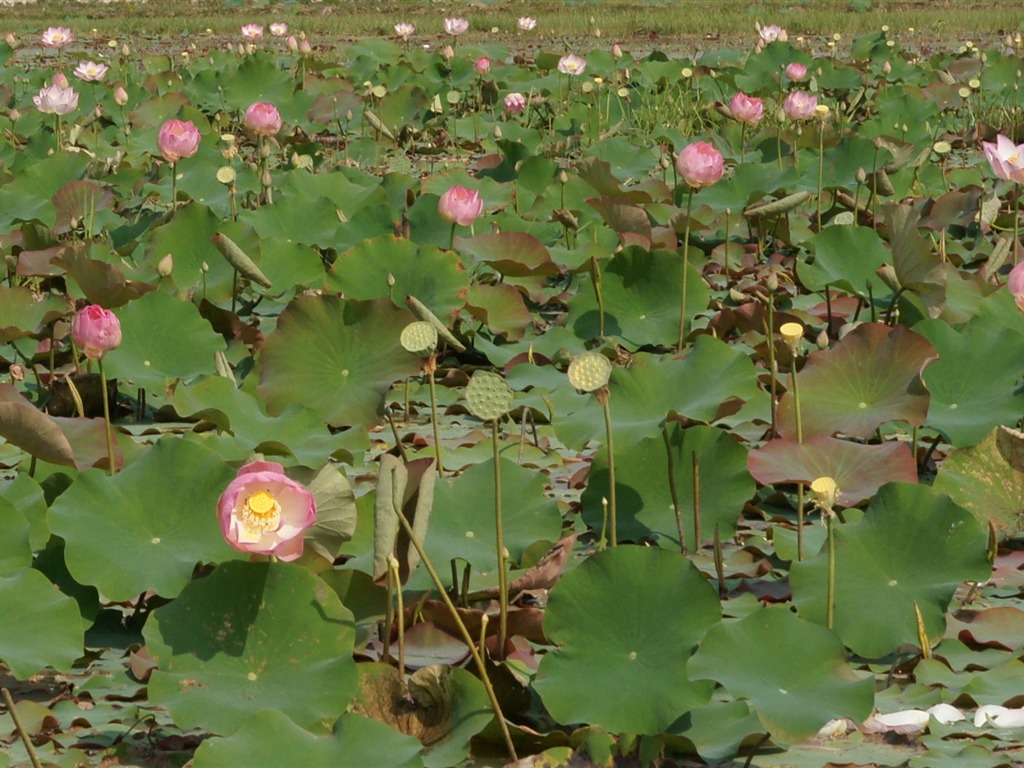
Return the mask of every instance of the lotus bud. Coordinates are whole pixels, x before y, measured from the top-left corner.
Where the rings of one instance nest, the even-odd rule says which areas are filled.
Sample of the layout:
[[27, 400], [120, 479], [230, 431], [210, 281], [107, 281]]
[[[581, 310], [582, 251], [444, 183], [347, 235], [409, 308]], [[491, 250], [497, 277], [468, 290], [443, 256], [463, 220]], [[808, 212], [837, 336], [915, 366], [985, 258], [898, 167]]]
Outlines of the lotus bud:
[[271, 176], [269, 170], [264, 170], [261, 179], [262, 186], [265, 188], [268, 188], [272, 186], [272, 181]]
[[798, 354], [799, 341], [803, 338], [804, 328], [800, 323], [794, 322], [786, 322], [778, 329], [783, 340], [794, 356]]
[[389, 287], [394, 287], [396, 283], [395, 277], [394, 277], [393, 273], [389, 272], [387, 278], [387, 283]]
[[123, 107], [128, 101], [128, 95], [125, 89], [121, 86], [117, 86], [113, 96], [116, 104]]
[[559, 183], [563, 185], [567, 184], [568, 180], [568, 174], [564, 169], [559, 172], [558, 180], [559, 178]]
[[858, 184], [864, 184], [867, 179], [865, 168], [861, 167], [857, 169], [855, 177]]
[[209, 267], [208, 263], [204, 260], [201, 264], [200, 268], [201, 272], [205, 274], [209, 272]]
[[768, 275], [766, 282], [766, 286], [769, 291], [773, 293], [778, 290], [779, 284], [778, 276], [774, 272]]
[[501, 126], [496, 124], [494, 128], [494, 136], [495, 140], [500, 140], [503, 136]]
[[299, 47], [298, 41], [295, 35], [289, 35], [286, 41], [286, 45], [289, 51], [294, 53], [298, 51]]
[[900, 281], [893, 266], [888, 264], [884, 264], [876, 270], [876, 274], [892, 291], [897, 292], [901, 289]]
[[130, 55], [130, 49], [128, 45], [126, 44], [122, 44], [121, 51], [121, 56], [126, 57]]
[[827, 330], [823, 329], [816, 337], [816, 345], [819, 349], [824, 350], [828, 348], [830, 342]]
[[612, 54], [615, 59], [621, 59], [623, 56], [623, 51], [621, 47], [618, 43], [615, 43], [612, 48]]
[[12, 48], [16, 47], [17, 43], [17, 38], [13, 33], [9, 32], [5, 37], [6, 43]]
[[8, 118], [10, 119], [12, 123], [17, 121], [21, 117], [21, 113], [15, 108], [10, 108], [7, 113]]
[[56, 86], [62, 89], [66, 89], [69, 88], [69, 82], [66, 76], [63, 72], [58, 72], [52, 77], [52, 85]]
[[308, 40], [304, 38], [299, 41], [299, 52], [305, 55], [309, 55], [312, 50], [311, 45]]
[[882, 69], [884, 74], [889, 75], [892, 71], [892, 66], [889, 60], [886, 60], [883, 65]]
[[19, 364], [12, 364], [9, 369], [9, 374], [11, 382], [19, 382], [25, 379], [24, 367]]
[[269, 157], [271, 153], [271, 148], [269, 143], [264, 143], [260, 149], [260, 154], [261, 158], [265, 159]]
[[169, 252], [159, 260], [157, 267], [157, 272], [161, 278], [167, 278], [173, 273], [173, 255]]

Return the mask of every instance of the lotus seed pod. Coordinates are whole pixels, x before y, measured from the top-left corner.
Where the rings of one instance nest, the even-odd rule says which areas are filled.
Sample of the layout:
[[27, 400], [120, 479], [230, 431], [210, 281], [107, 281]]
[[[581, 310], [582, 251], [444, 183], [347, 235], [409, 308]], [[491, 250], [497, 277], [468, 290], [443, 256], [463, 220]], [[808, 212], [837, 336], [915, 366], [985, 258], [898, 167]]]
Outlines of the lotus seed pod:
[[401, 333], [400, 342], [404, 349], [422, 357], [427, 357], [435, 351], [438, 341], [437, 331], [430, 322], [416, 321], [406, 326]]
[[511, 409], [513, 402], [513, 392], [503, 377], [497, 374], [478, 370], [472, 376], [466, 389], [465, 396], [469, 410], [475, 416], [485, 421], [497, 420]]
[[838, 488], [835, 481], [832, 477], [824, 476], [816, 479], [812, 482], [810, 487], [812, 495], [812, 499], [819, 508], [830, 511], [837, 501], [838, 493]]
[[612, 370], [612, 364], [605, 356], [594, 352], [587, 352], [578, 356], [570, 363], [567, 373], [570, 382], [575, 389], [587, 392], [595, 392], [608, 384]]
[[780, 334], [792, 353], [796, 356], [799, 343], [803, 336], [804, 330], [803, 326], [799, 323], [795, 322], [786, 322], [779, 329]]

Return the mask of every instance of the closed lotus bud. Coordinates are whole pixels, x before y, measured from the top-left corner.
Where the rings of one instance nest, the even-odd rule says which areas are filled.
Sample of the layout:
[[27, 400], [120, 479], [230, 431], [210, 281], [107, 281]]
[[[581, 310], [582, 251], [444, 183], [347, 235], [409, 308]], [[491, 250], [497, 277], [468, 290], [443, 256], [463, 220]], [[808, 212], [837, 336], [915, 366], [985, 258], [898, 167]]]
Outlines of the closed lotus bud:
[[16, 109], [12, 108], [13, 109], [8, 110], [7, 115], [12, 122], [16, 122], [21, 117], [21, 113]]
[[559, 172], [559, 182], [563, 185], [567, 184], [568, 180], [568, 175], [564, 169]]
[[57, 72], [52, 79], [52, 85], [56, 86], [62, 89], [66, 89], [69, 88], [69, 82], [66, 76], [63, 72]]
[[892, 67], [890, 61], [886, 60], [883, 65], [882, 69], [884, 74], [889, 75], [892, 71]]
[[272, 186], [272, 181], [271, 176], [269, 170], [265, 170], [262, 175], [261, 181], [263, 188], [268, 188]]
[[898, 292], [901, 288], [899, 279], [893, 266], [888, 264], [884, 264], [876, 270], [876, 274], [893, 292]]
[[396, 283], [394, 276], [390, 271], [387, 277], [387, 282], [389, 287], [394, 287]]
[[621, 59], [623, 56], [623, 51], [619, 44], [617, 43], [612, 46], [612, 54], [615, 59]]
[[14, 48], [17, 44], [17, 39], [14, 34], [9, 32], [6, 36], [5, 40], [10, 47]]
[[494, 128], [494, 138], [499, 141], [503, 135], [500, 125], [496, 124]]
[[128, 45], [127, 44], [123, 44], [121, 48], [121, 55], [125, 57], [129, 56], [130, 54], [130, 49]]
[[778, 290], [779, 284], [778, 276], [774, 273], [770, 273], [766, 281], [766, 287], [770, 292], [774, 292]]
[[865, 168], [861, 167], [857, 169], [855, 177], [858, 184], [864, 184], [867, 178]]
[[299, 41], [299, 52], [305, 55], [309, 55], [312, 50], [311, 45], [307, 39], [303, 39]]
[[208, 263], [204, 260], [201, 264], [200, 268], [201, 272], [205, 273], [209, 272], [209, 267]]
[[827, 330], [823, 329], [816, 337], [816, 345], [819, 349], [823, 350], [829, 348], [829, 338]]
[[297, 38], [293, 35], [289, 35], [286, 41], [287, 48], [293, 53], [298, 51], [299, 47]]
[[128, 101], [128, 94], [122, 86], [117, 86], [114, 92], [114, 99], [116, 104], [120, 106], [126, 105]]
[[157, 271], [161, 278], [169, 277], [173, 271], [173, 257], [170, 252], [161, 258], [157, 265]]

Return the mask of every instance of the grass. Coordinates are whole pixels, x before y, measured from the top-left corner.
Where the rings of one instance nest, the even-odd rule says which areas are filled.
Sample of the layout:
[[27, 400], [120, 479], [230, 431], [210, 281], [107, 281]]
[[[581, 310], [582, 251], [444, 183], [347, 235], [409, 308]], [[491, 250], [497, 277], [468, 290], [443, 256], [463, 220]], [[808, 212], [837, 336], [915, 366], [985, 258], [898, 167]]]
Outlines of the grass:
[[656, 47], [709, 47], [753, 41], [755, 21], [785, 26], [793, 37], [823, 38], [838, 32], [847, 38], [888, 25], [896, 34], [907, 36], [911, 27], [923, 45], [948, 46], [968, 38], [980, 42], [1024, 29], [1018, 0], [991, 0], [965, 3], [958, 0], [892, 0], [886, 3], [873, 0], [705, 0], [631, 2], [588, 0], [493, 0], [483, 3], [457, 3], [441, 6], [426, 0], [405, 0], [370, 4], [349, 0], [293, 3], [233, 2], [226, 0], [151, 0], [147, 2], [86, 3], [69, 0], [41, 0], [36, 4], [3, 9], [4, 27], [23, 36], [34, 35], [48, 25], [59, 24], [109, 37], [132, 36], [142, 33], [155, 36], [187, 36], [208, 30], [219, 35], [236, 34], [241, 23], [285, 21], [295, 30], [304, 31], [317, 42], [339, 42], [367, 36], [391, 35], [393, 23], [406, 19], [417, 26], [417, 38], [431, 40], [439, 36], [443, 16], [461, 15], [471, 21], [471, 37], [488, 38], [495, 27], [502, 36], [514, 35], [515, 19], [523, 14], [539, 18], [540, 26], [530, 37], [547, 46], [570, 45], [595, 47], [602, 40], [628, 40]]

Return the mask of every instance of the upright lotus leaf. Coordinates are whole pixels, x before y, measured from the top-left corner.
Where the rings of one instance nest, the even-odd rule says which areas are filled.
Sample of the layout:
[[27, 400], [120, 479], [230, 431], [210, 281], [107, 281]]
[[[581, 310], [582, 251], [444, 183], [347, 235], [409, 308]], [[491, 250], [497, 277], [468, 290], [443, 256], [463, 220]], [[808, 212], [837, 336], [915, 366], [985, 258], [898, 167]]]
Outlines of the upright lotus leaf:
[[6, 498], [0, 497], [0, 576], [9, 574], [17, 570], [31, 565], [32, 559], [32, 549], [29, 542], [30, 531], [29, 520]]
[[[684, 429], [677, 423], [668, 427], [668, 448], [662, 436], [648, 438], [617, 452], [616, 467], [619, 539], [636, 541], [654, 536], [663, 546], [679, 548], [679, 536], [670, 481], [669, 461], [676, 484], [674, 499], [678, 499], [684, 534], [690, 552], [697, 548], [694, 524], [694, 481], [693, 458], [696, 454], [699, 477], [701, 540], [712, 540], [717, 526], [723, 539], [732, 535], [744, 506], [754, 495], [755, 483], [747, 469], [747, 449], [723, 430], [700, 425]], [[608, 493], [608, 452], [602, 448], [597, 454], [592, 465], [587, 487], [582, 496], [584, 521], [596, 529], [600, 528], [602, 520], [601, 496]]]
[[640, 245], [649, 249], [651, 237], [651, 222], [646, 210], [642, 207], [634, 204], [621, 197], [613, 196], [598, 196], [586, 199], [588, 203], [600, 214], [606, 225], [616, 232], [625, 243]]
[[[962, 581], [985, 581], [992, 571], [986, 556], [987, 533], [970, 512], [928, 486], [892, 482], [880, 489], [859, 523], [835, 524], [835, 632], [852, 651], [867, 658], [880, 658], [897, 649], [902, 643], [918, 644], [915, 603], [920, 610], [928, 637], [938, 639], [944, 631], [946, 609]], [[813, 559], [793, 564], [790, 577], [794, 601], [802, 617], [820, 624], [825, 624], [828, 571], [828, 554], [824, 550]]]
[[[447, 572], [449, 562], [453, 559], [462, 559], [472, 564], [474, 574], [496, 576], [497, 562], [495, 547], [496, 528], [494, 510], [494, 473], [493, 458], [472, 466], [456, 478], [439, 480], [435, 489], [434, 506], [427, 552], [435, 566], [443, 573]], [[556, 502], [545, 493], [546, 482], [543, 475], [503, 458], [501, 468], [504, 543], [512, 563], [518, 563], [526, 549], [538, 541], [556, 542], [561, 536], [561, 519]]]
[[795, 744], [812, 736], [830, 719], [847, 717], [859, 723], [871, 713], [874, 702], [874, 679], [869, 676], [859, 676], [847, 663], [843, 643], [832, 631], [799, 618], [785, 606], [768, 606], [732, 623], [721, 623], [711, 628], [687, 666], [687, 672], [693, 680], [713, 680], [723, 685], [732, 696], [748, 700], [765, 728], [778, 744]]
[[184, 728], [198, 728], [226, 736], [241, 728], [252, 715], [273, 707], [304, 729], [324, 729], [345, 711], [358, 686], [356, 666], [351, 654], [355, 633], [352, 614], [342, 605], [335, 592], [305, 568], [293, 564], [232, 561], [220, 565], [209, 577], [190, 582], [179, 598], [155, 611], [143, 631], [150, 652], [159, 665], [149, 683], [150, 701], [168, 709], [175, 723]]
[[[151, 265], [149, 274], [156, 278], [156, 264], [169, 253], [173, 256], [173, 264], [171, 277], [175, 285], [182, 289], [195, 288], [212, 301], [230, 300], [233, 283], [233, 269], [211, 246], [210, 239], [222, 225], [220, 218], [206, 206], [191, 202], [177, 210], [173, 218], [165, 224], [153, 230], [147, 249], [147, 260]], [[205, 263], [207, 271], [202, 271]]]
[[383, 579], [387, 573], [389, 555], [398, 559], [400, 580], [404, 583], [419, 564], [420, 557], [400, 521], [396, 509], [400, 509], [411, 526], [417, 541], [424, 546], [433, 504], [436, 475], [434, 458], [419, 459], [406, 463], [391, 454], [382, 454], [380, 461], [374, 510], [374, 579]]
[[6, 343], [25, 336], [41, 333], [43, 327], [65, 315], [68, 310], [67, 303], [59, 297], [47, 295], [40, 302], [35, 291], [25, 286], [9, 286], [0, 286], [0, 343]]
[[957, 503], [974, 513], [979, 520], [988, 521], [1007, 538], [1017, 538], [1024, 532], [1024, 437], [1024, 433], [999, 425], [979, 443], [971, 447], [953, 450], [941, 464], [933, 486], [936, 491], [947, 494]]
[[205, 739], [196, 751], [192, 764], [196, 768], [221, 768], [225, 766], [262, 766], [266, 768], [290, 768], [294, 766], [330, 766], [334, 768], [364, 768], [371, 765], [377, 768], [422, 768], [423, 762], [419, 755], [421, 745], [416, 739], [399, 733], [383, 724], [357, 714], [344, 714], [335, 724], [330, 736], [318, 736], [298, 726], [279, 710], [270, 708], [258, 712], [230, 737]]
[[53, 196], [52, 200], [56, 214], [56, 219], [52, 230], [58, 234], [64, 234], [79, 226], [91, 228], [85, 232], [89, 239], [102, 229], [98, 219], [114, 223], [118, 221], [116, 216], [102, 215], [113, 207], [116, 198], [109, 188], [88, 180], [76, 179], [67, 183]]
[[527, 232], [505, 231], [504, 232], [483, 234], [470, 238], [456, 238], [454, 244], [459, 253], [467, 255], [473, 260], [485, 263], [501, 275], [512, 278], [538, 276], [552, 277], [561, 273], [560, 267], [552, 261], [550, 253], [540, 240]]
[[[612, 395], [610, 400], [616, 445], [629, 446], [645, 438], [657, 436], [668, 413], [675, 413], [695, 421], [710, 422], [716, 418], [723, 403], [736, 399], [745, 401], [755, 397], [758, 392], [755, 369], [749, 357], [739, 349], [709, 335], [698, 336], [686, 357], [663, 357], [641, 353], [635, 355], [630, 366], [614, 368], [609, 386]], [[600, 406], [590, 394], [574, 396], [579, 406], [568, 414], [557, 413], [553, 423], [560, 440], [567, 445], [582, 448], [589, 440], [604, 440], [604, 425]]]
[[0, 624], [0, 660], [8, 667], [15, 678], [25, 680], [48, 666], [69, 674], [75, 661], [83, 655], [83, 636], [84, 628], [76, 601], [62, 593], [39, 570], [24, 568], [0, 575], [0, 615], [4, 616]]
[[687, 674], [687, 662], [707, 631], [721, 619], [720, 605], [713, 589], [691, 562], [677, 552], [625, 545], [599, 552], [562, 577], [550, 593], [544, 620], [545, 636], [558, 647], [543, 657], [533, 686], [554, 718], [561, 723], [591, 723], [612, 732], [653, 735], [664, 731], [685, 712], [708, 702], [714, 684], [695, 681]]
[[887, 295], [890, 291], [877, 275], [876, 270], [892, 259], [891, 253], [874, 229], [861, 226], [828, 226], [810, 238], [807, 244], [813, 251], [814, 257], [812, 262], [801, 260], [797, 262], [797, 272], [802, 284], [810, 290], [820, 291], [830, 286], [835, 286], [867, 300], [870, 293], [877, 297]]
[[496, 334], [503, 336], [512, 341], [522, 338], [533, 319], [520, 291], [515, 287], [506, 283], [497, 284], [476, 284], [471, 286], [466, 295], [466, 310], [477, 320], [485, 324]]
[[68, 466], [75, 466], [73, 449], [68, 439], [53, 418], [43, 413], [29, 401], [11, 384], [0, 384], [0, 437], [29, 454], [50, 463]]
[[59, 257], [52, 260], [53, 264], [65, 268], [67, 275], [89, 302], [108, 308], [119, 307], [153, 290], [154, 286], [144, 282], [127, 279], [110, 251], [105, 246], [92, 242], [88, 247], [77, 245], [71, 245], [63, 248]]
[[469, 286], [469, 277], [456, 253], [431, 247], [419, 248], [410, 240], [397, 238], [393, 235], [384, 235], [360, 242], [339, 255], [326, 278], [327, 287], [341, 292], [349, 299], [365, 300], [388, 297], [399, 307], [408, 294], [414, 295], [443, 317], [450, 317], [463, 307], [463, 297]]
[[[902, 420], [915, 427], [924, 424], [930, 398], [921, 378], [922, 369], [936, 357], [936, 351], [926, 338], [901, 326], [890, 327], [880, 323], [867, 323], [857, 327], [832, 348], [811, 353], [799, 375], [803, 433], [804, 437], [841, 433], [854, 437], [868, 437], [880, 424], [893, 420]], [[784, 438], [796, 438], [795, 412], [792, 392], [786, 392], [780, 400], [777, 415], [779, 431]]]
[[[605, 333], [634, 349], [647, 345], [672, 346], [678, 339], [680, 288], [683, 272], [683, 261], [678, 254], [661, 250], [652, 252], [639, 248], [626, 248], [599, 266], [605, 319]], [[600, 332], [599, 306], [592, 281], [586, 277], [581, 282], [576, 294], [569, 302], [569, 315], [566, 322], [582, 340], [596, 338]], [[710, 292], [699, 271], [692, 264], [688, 267], [687, 298], [687, 317], [689, 321], [708, 308]]]
[[178, 379], [186, 379], [215, 372], [215, 353], [225, 349], [224, 341], [200, 315], [196, 306], [164, 292], [152, 292], [118, 310], [117, 314], [121, 325], [123, 339], [119, 348], [105, 357], [105, 370], [108, 377], [121, 379], [123, 383], [146, 389], [152, 394], [162, 395], [167, 387]]
[[955, 447], [966, 447], [979, 443], [996, 425], [1014, 425], [1024, 412], [1024, 387], [1021, 383], [1024, 349], [1024, 334], [1019, 329], [1019, 318], [1014, 317], [1014, 323], [997, 323], [992, 319], [979, 317], [957, 330], [940, 320], [926, 320], [915, 324], [915, 330], [930, 340], [939, 354], [939, 359], [928, 366], [923, 378], [931, 396], [926, 424], [942, 432]]
[[313, 495], [317, 509], [316, 522], [305, 532], [306, 545], [312, 548], [322, 557], [331, 562], [335, 559], [342, 545], [351, 539], [355, 530], [357, 516], [355, 494], [351, 484], [338, 465], [327, 463], [307, 478], [304, 473], [298, 473], [298, 478]]
[[114, 477], [96, 468], [84, 472], [52, 503], [47, 520], [52, 532], [66, 540], [66, 560], [69, 571], [78, 582], [96, 586], [107, 598], [117, 601], [132, 601], [145, 591], [153, 591], [168, 599], [177, 595], [190, 581], [197, 563], [217, 562], [238, 556], [224, 541], [216, 521], [217, 499], [235, 474], [218, 456], [200, 445], [175, 437], [164, 437]]
[[906, 442], [891, 442], [880, 444], [864, 444], [823, 436], [813, 436], [805, 439], [803, 443], [786, 439], [774, 439], [749, 453], [748, 466], [753, 477], [763, 484], [809, 483], [819, 477], [832, 477], [839, 487], [838, 504], [843, 507], [853, 506], [872, 497], [881, 486], [889, 482], [902, 482], [913, 483], [917, 481], [916, 462]]
[[920, 215], [918, 211], [908, 205], [886, 206], [884, 214], [889, 233], [894, 268], [901, 289], [917, 295], [930, 317], [935, 318], [941, 314], [946, 300], [946, 289], [947, 273], [944, 262], [918, 230]]
[[279, 414], [291, 403], [303, 403], [333, 427], [358, 425], [367, 428], [376, 424], [382, 414], [385, 394], [394, 382], [420, 372], [420, 360], [400, 347], [401, 330], [413, 319], [407, 311], [397, 309], [389, 300], [357, 301], [328, 296], [303, 296], [292, 302], [279, 317], [276, 330], [267, 336], [259, 359], [260, 379], [259, 390], [271, 415]]

